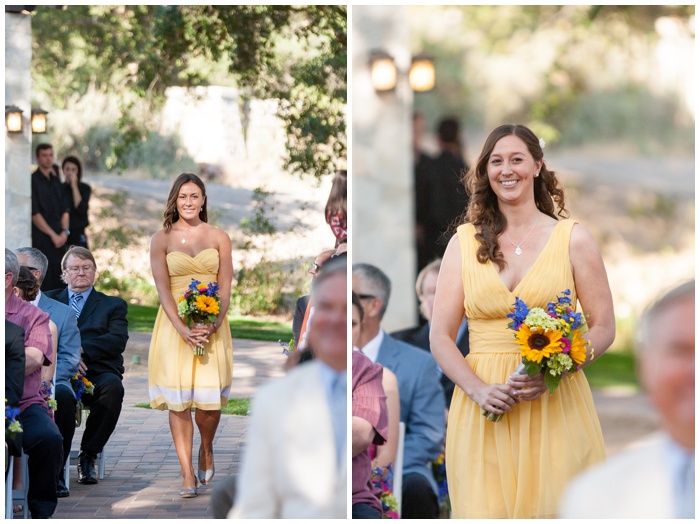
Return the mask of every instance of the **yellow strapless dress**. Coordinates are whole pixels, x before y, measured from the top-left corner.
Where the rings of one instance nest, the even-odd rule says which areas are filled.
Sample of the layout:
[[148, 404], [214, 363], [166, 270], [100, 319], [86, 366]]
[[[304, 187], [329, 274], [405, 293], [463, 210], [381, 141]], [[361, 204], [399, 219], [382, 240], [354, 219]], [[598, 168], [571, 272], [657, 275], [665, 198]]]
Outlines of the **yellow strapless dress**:
[[[455, 389], [449, 413], [446, 441], [446, 465], [450, 499], [454, 518], [555, 518], [560, 495], [568, 480], [584, 469], [604, 459], [605, 451], [602, 433], [587, 380], [583, 372], [579, 370], [571, 380], [564, 378], [553, 394], [546, 393], [536, 400], [519, 402], [499, 423], [489, 422], [481, 413], [481, 408], [459, 388]], [[478, 246], [473, 225], [465, 224], [458, 228], [462, 257], [462, 276], [465, 296], [464, 307], [469, 322], [470, 351], [466, 361], [484, 383], [504, 383], [522, 360], [513, 332], [507, 326], [516, 295], [530, 307], [544, 307], [565, 289], [570, 289], [572, 302], [576, 305], [576, 293], [569, 255], [569, 242], [574, 220], [562, 220], [555, 227], [543, 251], [513, 292], [508, 291], [493, 263], [480, 264], [476, 257]]]
[[[183, 411], [192, 407], [208, 410], [218, 410], [227, 403], [232, 381], [233, 355], [232, 339], [229, 327], [226, 323], [212, 335], [205, 347], [205, 355], [197, 358], [190, 347], [180, 336], [160, 306], [155, 322], [149, 352], [148, 370], [150, 403], [152, 408], [163, 410]], [[189, 286], [192, 278], [204, 283], [216, 281], [219, 267], [219, 252], [214, 248], [207, 248], [194, 257], [181, 252], [169, 252], [166, 257], [170, 279], [172, 296], [177, 300]]]

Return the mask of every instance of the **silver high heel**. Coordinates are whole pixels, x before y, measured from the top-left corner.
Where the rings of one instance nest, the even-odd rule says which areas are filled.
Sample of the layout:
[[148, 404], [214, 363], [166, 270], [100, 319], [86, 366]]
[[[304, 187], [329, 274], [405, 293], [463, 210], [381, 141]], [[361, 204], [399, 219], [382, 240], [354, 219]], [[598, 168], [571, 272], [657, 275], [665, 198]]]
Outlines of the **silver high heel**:
[[213, 460], [213, 449], [212, 452], [212, 464], [211, 469], [203, 470], [198, 467], [198, 472], [199, 480], [202, 485], [206, 485], [211, 482], [214, 476], [215, 472], [215, 468]]
[[196, 476], [194, 476], [194, 471], [192, 471], [195, 482], [195, 486], [191, 488], [184, 488], [179, 491], [179, 496], [182, 498], [194, 498], [198, 496], [197, 490], [198, 480]]

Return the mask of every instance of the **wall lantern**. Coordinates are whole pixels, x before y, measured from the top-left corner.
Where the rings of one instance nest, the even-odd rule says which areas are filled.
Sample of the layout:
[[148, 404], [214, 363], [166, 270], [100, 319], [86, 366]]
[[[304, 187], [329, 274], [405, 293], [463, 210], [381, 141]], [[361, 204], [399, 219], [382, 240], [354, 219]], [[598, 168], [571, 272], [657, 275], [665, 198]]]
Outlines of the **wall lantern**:
[[[393, 91], [396, 87], [399, 74], [405, 74], [407, 73], [398, 71], [393, 57], [384, 51], [373, 51], [370, 56], [370, 73], [373, 86], [376, 92], [384, 92]], [[419, 92], [425, 92], [434, 89], [435, 85], [435, 74], [434, 59], [429, 55], [423, 53], [413, 57], [411, 67], [408, 73], [409, 84], [414, 91]]]
[[31, 126], [33, 134], [42, 134], [47, 132], [47, 116], [48, 112], [42, 109], [32, 109], [31, 114]]
[[432, 56], [425, 54], [420, 54], [412, 57], [412, 64], [409, 73], [409, 82], [413, 90], [419, 92], [426, 92], [435, 88], [435, 71], [434, 60]]
[[386, 92], [394, 90], [396, 86], [398, 73], [393, 57], [384, 51], [372, 51], [370, 58], [370, 72], [372, 84], [377, 92]]
[[5, 115], [6, 129], [8, 133], [13, 133], [13, 134], [22, 132], [22, 115], [23, 111], [19, 108], [13, 105], [5, 106]]

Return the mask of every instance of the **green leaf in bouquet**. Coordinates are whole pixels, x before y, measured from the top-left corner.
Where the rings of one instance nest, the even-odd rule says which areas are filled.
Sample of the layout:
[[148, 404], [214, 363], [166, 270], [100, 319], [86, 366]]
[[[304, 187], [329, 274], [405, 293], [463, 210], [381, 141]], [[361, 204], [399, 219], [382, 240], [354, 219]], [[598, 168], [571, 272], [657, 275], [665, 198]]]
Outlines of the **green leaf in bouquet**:
[[524, 359], [523, 362], [525, 366], [525, 369], [529, 377], [537, 376], [536, 375], [541, 372], [542, 366], [541, 364]]
[[548, 388], [550, 394], [554, 392], [558, 386], [561, 380], [561, 375], [553, 375], [547, 371], [544, 375], [546, 384]]

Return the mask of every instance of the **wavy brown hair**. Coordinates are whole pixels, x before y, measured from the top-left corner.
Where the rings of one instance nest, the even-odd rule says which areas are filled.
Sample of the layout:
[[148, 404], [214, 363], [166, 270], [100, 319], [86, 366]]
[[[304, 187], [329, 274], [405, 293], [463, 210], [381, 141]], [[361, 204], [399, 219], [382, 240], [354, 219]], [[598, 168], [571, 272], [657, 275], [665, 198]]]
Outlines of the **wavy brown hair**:
[[182, 173], [174, 181], [169, 193], [165, 210], [163, 214], [164, 217], [163, 226], [166, 232], [169, 232], [172, 227], [173, 223], [179, 219], [179, 214], [177, 210], [177, 201], [180, 189], [185, 183], [193, 183], [201, 189], [203, 198], [202, 208], [199, 214], [199, 218], [204, 222], [208, 222], [206, 190], [203, 181], [196, 175], [192, 173]]
[[497, 198], [491, 187], [487, 172], [488, 161], [497, 142], [505, 136], [514, 135], [523, 141], [536, 162], [542, 160], [540, 175], [534, 179], [534, 196], [537, 209], [555, 219], [568, 218], [569, 214], [565, 207], [564, 191], [560, 186], [555, 173], [547, 168], [543, 160], [543, 150], [536, 135], [526, 126], [515, 124], [506, 124], [498, 127], [492, 131], [486, 140], [477, 162], [466, 174], [464, 181], [467, 192], [470, 196], [470, 202], [464, 219], [475, 226], [477, 232], [475, 237], [480, 245], [477, 251], [477, 258], [480, 263], [485, 263], [490, 260], [503, 270], [506, 264], [503, 254], [499, 249], [498, 238], [505, 230], [507, 224], [506, 219], [499, 207]]
[[327, 218], [329, 214], [341, 213], [343, 217], [347, 217], [347, 170], [338, 170], [334, 177], [328, 199], [325, 208], [325, 214]]
[[25, 301], [30, 302], [34, 300], [39, 292], [40, 286], [33, 273], [26, 266], [20, 266], [19, 275], [15, 287], [19, 288], [23, 293], [23, 297], [20, 297]]

